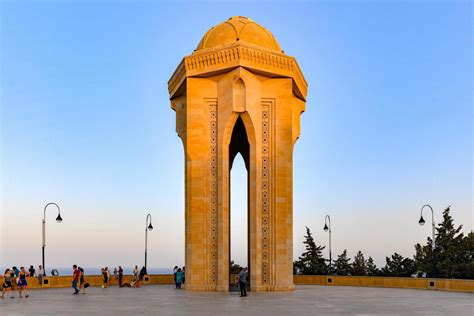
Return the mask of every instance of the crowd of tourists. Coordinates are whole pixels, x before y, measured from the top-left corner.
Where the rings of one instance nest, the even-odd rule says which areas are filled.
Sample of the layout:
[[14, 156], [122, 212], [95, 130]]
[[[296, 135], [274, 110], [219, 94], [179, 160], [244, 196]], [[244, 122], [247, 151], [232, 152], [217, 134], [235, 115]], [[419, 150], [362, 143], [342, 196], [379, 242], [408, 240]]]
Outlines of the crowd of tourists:
[[[5, 295], [10, 295], [10, 298], [15, 298], [14, 291], [17, 290], [20, 298], [24, 297], [26, 298], [30, 297], [27, 291], [27, 277], [37, 277], [39, 284], [42, 284], [46, 274], [42, 266], [40, 264], [37, 270], [31, 265], [28, 271], [22, 266], [19, 270], [16, 266], [6, 269], [3, 274], [2, 293], [0, 298], [5, 298]], [[143, 266], [140, 270], [137, 265], [133, 270], [133, 276], [130, 282], [123, 282], [124, 271], [122, 267], [120, 266], [114, 269], [113, 276], [110, 275], [109, 267], [101, 268], [102, 284], [102, 288], [106, 288], [110, 286], [112, 277], [113, 277], [117, 278], [119, 287], [139, 287], [140, 282], [147, 273], [147, 269]], [[86, 294], [86, 289], [90, 284], [86, 282], [84, 269], [76, 265], [73, 265], [72, 278], [72, 287], [74, 290], [73, 295], [76, 295], [80, 293]]]
[[[27, 287], [28, 286], [26, 277], [37, 277], [40, 284], [42, 284], [45, 272], [40, 264], [37, 271], [31, 265], [28, 271], [22, 266], [19, 270], [16, 266], [6, 269], [3, 276], [2, 293], [1, 298], [4, 298], [6, 293], [9, 293], [11, 298], [14, 299], [13, 290], [18, 290], [20, 299], [23, 297], [28, 298]], [[110, 286], [112, 277], [116, 278], [119, 287], [131, 287], [136, 288], [140, 286], [140, 281], [142, 281], [145, 275], [148, 274], [145, 265], [140, 269], [136, 265], [132, 272], [133, 276], [130, 282], [123, 282], [124, 271], [122, 267], [118, 266], [119, 267], [114, 269], [112, 276], [108, 267], [101, 268], [102, 283], [101, 287], [106, 288]], [[76, 265], [73, 265], [72, 278], [72, 287], [74, 290], [73, 295], [81, 294], [86, 294], [86, 289], [90, 285], [86, 282], [84, 269]], [[247, 296], [246, 289], [248, 275], [247, 268], [240, 267], [236, 282], [240, 285], [241, 297]], [[176, 265], [173, 270], [174, 280], [176, 289], [181, 289], [185, 282], [186, 277], [185, 267], [180, 268]]]

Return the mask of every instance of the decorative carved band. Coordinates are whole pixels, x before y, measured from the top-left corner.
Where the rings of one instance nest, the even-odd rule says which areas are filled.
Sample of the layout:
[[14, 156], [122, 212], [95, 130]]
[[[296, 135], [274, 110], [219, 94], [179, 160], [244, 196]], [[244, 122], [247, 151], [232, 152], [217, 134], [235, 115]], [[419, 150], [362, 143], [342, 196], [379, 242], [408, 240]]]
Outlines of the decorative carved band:
[[210, 248], [210, 264], [209, 269], [210, 281], [212, 285], [216, 285], [217, 281], [217, 233], [218, 235], [217, 226], [217, 215], [218, 195], [217, 188], [218, 184], [217, 151], [217, 114], [217, 99], [206, 99], [206, 101], [209, 105], [210, 113], [210, 194], [210, 210], [211, 230], [210, 235], [211, 239]]
[[294, 70], [295, 64], [294, 60], [287, 56], [271, 52], [261, 51], [251, 48], [240, 46], [223, 49], [211, 53], [194, 56], [192, 55], [185, 58], [185, 65], [187, 70], [197, 70], [202, 68], [209, 67], [234, 61], [239, 60], [245, 60], [292, 71]]
[[168, 83], [168, 90], [172, 99], [186, 77], [199, 76], [206, 73], [210, 73], [233, 67], [240, 66], [246, 67], [270, 73], [293, 78], [297, 88], [304, 99], [307, 92], [307, 83], [295, 59], [282, 53], [261, 49], [258, 47], [242, 42], [236, 42], [220, 49], [204, 50], [185, 57], [171, 77]]
[[272, 233], [271, 221], [272, 199], [272, 193], [271, 189], [272, 185], [272, 170], [271, 165], [272, 161], [271, 156], [273, 141], [273, 127], [272, 116], [274, 100], [272, 99], [262, 99], [262, 150], [261, 154], [262, 160], [262, 185], [261, 189], [262, 195], [262, 248], [262, 284], [267, 285], [271, 284], [271, 262], [270, 257], [271, 253]]

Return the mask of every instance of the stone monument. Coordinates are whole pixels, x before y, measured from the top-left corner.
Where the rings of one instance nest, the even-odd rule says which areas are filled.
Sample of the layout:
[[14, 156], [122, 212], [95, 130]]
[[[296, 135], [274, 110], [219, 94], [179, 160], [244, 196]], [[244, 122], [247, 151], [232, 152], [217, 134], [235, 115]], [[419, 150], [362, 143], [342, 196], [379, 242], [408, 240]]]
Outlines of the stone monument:
[[293, 147], [300, 134], [300, 115], [304, 110], [307, 91], [307, 83], [294, 57], [285, 54], [271, 32], [246, 17], [236, 16], [212, 28], [206, 33], [193, 53], [183, 59], [168, 82], [168, 86], [172, 109], [176, 112], [176, 130], [183, 143], [185, 154], [185, 240], [186, 290], [205, 291], [229, 291], [230, 235], [230, 171], [235, 155], [240, 152], [244, 159], [248, 174], [248, 241], [250, 286], [252, 291], [285, 291], [294, 289], [292, 264], [293, 258]]

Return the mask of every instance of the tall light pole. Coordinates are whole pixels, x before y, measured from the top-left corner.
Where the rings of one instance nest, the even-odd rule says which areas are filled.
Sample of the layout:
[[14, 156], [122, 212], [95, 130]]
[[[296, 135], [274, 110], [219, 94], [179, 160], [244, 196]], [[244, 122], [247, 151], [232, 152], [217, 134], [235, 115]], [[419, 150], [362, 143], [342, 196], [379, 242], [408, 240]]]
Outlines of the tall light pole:
[[61, 224], [62, 220], [60, 213], [60, 207], [55, 203], [52, 202], [47, 204], [46, 205], [44, 208], [44, 216], [42, 222], [42, 266], [44, 270], [45, 275], [46, 275], [45, 256], [45, 246], [46, 248], [45, 237], [46, 233], [45, 232], [46, 222], [45, 217], [46, 219], [46, 210], [49, 205], [55, 205], [58, 210], [58, 215], [56, 219], [57, 222]]
[[431, 210], [432, 216], [432, 242], [433, 262], [433, 277], [436, 277], [436, 260], [435, 247], [436, 249], [435, 240], [435, 228], [434, 213], [433, 209], [430, 205], [426, 204], [422, 206], [420, 214], [420, 218], [419, 223], [420, 225], [424, 225], [425, 223], [425, 221], [423, 217], [423, 210], [426, 206], [427, 207]]
[[425, 223], [425, 221], [423, 217], [423, 210], [426, 206], [427, 207], [431, 210], [432, 216], [432, 248], [434, 252], [435, 246], [435, 227], [434, 216], [434, 212], [431, 206], [427, 204], [426, 204], [422, 206], [421, 210], [419, 223], [420, 225], [424, 225]]
[[[144, 265], [146, 269], [147, 267], [147, 236], [148, 230], [153, 230], [153, 227], [151, 222], [152, 218], [151, 219], [151, 214], [147, 214], [146, 220], [145, 237], [145, 263]], [[148, 224], [148, 219], [150, 219], [150, 221]]]
[[331, 274], [332, 268], [332, 262], [331, 243], [331, 223], [330, 216], [328, 215], [326, 215], [325, 220], [324, 231], [329, 232], [329, 274]]

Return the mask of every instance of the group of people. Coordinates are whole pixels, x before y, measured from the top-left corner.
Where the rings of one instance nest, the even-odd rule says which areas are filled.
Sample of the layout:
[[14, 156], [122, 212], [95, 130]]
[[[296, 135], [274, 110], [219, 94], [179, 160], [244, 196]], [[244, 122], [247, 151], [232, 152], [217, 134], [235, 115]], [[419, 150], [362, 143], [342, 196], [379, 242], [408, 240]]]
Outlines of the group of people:
[[[40, 264], [37, 274], [32, 265], [27, 272], [24, 267], [14, 267], [11, 269], [7, 268], [4, 273], [3, 290], [1, 298], [3, 298], [8, 291], [12, 299], [14, 298], [12, 290], [18, 289], [20, 298], [23, 297], [28, 298], [27, 287], [27, 276], [37, 276], [41, 285], [42, 279], [45, 274]], [[130, 283], [123, 281], [124, 270], [120, 266], [114, 269], [114, 276], [118, 279], [119, 287], [139, 287], [139, 283], [147, 273], [146, 267], [143, 267], [139, 270], [137, 265], [133, 270], [133, 277]], [[85, 288], [89, 286], [85, 281], [84, 269], [73, 264], [73, 272], [72, 287], [74, 291], [73, 295], [78, 295], [82, 290], [82, 294], [86, 294]], [[246, 288], [248, 275], [248, 269], [240, 267], [237, 279], [240, 287], [241, 297], [247, 296]], [[175, 284], [177, 289], [181, 289], [185, 281], [185, 267], [180, 268], [176, 265], [173, 270]], [[101, 268], [101, 274], [103, 278], [102, 288], [107, 288], [110, 284], [110, 280], [111, 276], [108, 267]]]
[[[113, 275], [118, 281], [119, 287], [139, 287], [139, 283], [147, 273], [146, 267], [143, 266], [139, 271], [137, 264], [133, 270], [133, 277], [130, 283], [128, 282], [123, 282], [124, 271], [122, 267], [114, 268]], [[110, 286], [111, 276], [108, 266], [104, 268], [101, 268], [101, 273], [103, 280], [102, 288], [106, 288]]]
[[180, 268], [177, 266], [176, 266], [173, 268], [174, 280], [176, 287], [176, 289], [181, 289], [183, 284], [185, 283], [185, 267]]
[[[79, 294], [82, 290], [82, 294], [86, 294], [85, 288], [87, 288], [89, 284], [85, 282], [85, 278], [84, 269], [75, 265], [73, 265], [73, 275], [72, 286], [74, 290], [73, 296]], [[78, 286], [78, 282], [79, 284], [79, 289]]]
[[3, 299], [6, 293], [10, 293], [10, 297], [13, 299], [14, 298], [12, 290], [18, 289], [20, 299], [23, 297], [28, 298], [29, 296], [27, 292], [27, 281], [25, 277], [30, 276], [30, 272], [26, 271], [24, 267], [17, 268], [16, 266], [11, 269], [7, 268], [4, 272], [4, 280], [2, 285], [3, 289], [1, 297]]

